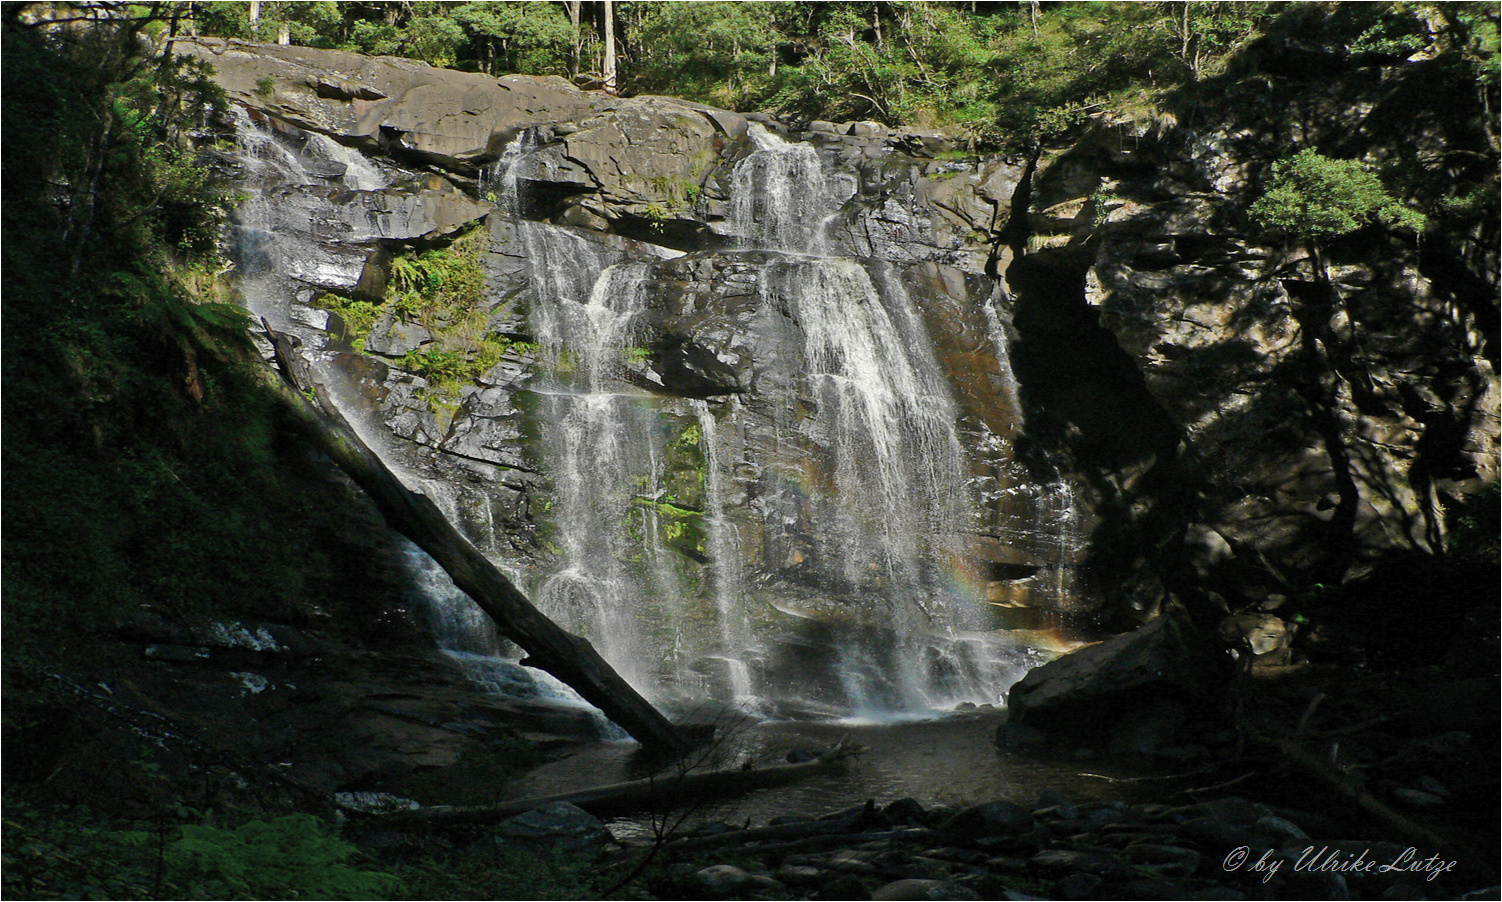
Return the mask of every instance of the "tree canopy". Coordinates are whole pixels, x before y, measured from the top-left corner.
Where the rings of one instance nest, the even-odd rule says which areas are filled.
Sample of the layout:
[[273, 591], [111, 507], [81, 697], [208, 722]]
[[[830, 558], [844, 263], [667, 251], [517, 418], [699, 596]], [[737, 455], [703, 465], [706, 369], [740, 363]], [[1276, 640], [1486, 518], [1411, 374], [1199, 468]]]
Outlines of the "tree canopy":
[[[743, 111], [762, 110], [800, 121], [870, 119], [891, 125], [958, 126], [978, 145], [1018, 151], [1051, 139], [1092, 112], [1142, 110], [1167, 91], [1217, 76], [1238, 52], [1265, 35], [1279, 18], [1308, 4], [1256, 2], [940, 2], [936, 0], [824, 2], [617, 2], [608, 24], [603, 3], [572, 0], [557, 2], [267, 2], [252, 21], [248, 2], [192, 3], [203, 33], [393, 55], [493, 73], [552, 74], [600, 85], [604, 77], [604, 35], [608, 26], [619, 48], [618, 84], [624, 93], [667, 93]], [[1497, 84], [1497, 14], [1494, 6], [1480, 3], [1423, 4], [1347, 4], [1348, 34], [1334, 35], [1332, 49], [1358, 63], [1436, 54], [1460, 61], [1488, 104]]]
[[1291, 157], [1274, 163], [1269, 188], [1250, 208], [1249, 212], [1254, 221], [1268, 231], [1281, 232], [1295, 239], [1317, 241], [1350, 233], [1366, 225], [1378, 223], [1421, 230], [1425, 221], [1424, 215], [1405, 206], [1388, 193], [1377, 174], [1363, 168], [1359, 161], [1334, 159], [1322, 155], [1312, 149], [1306, 149]]

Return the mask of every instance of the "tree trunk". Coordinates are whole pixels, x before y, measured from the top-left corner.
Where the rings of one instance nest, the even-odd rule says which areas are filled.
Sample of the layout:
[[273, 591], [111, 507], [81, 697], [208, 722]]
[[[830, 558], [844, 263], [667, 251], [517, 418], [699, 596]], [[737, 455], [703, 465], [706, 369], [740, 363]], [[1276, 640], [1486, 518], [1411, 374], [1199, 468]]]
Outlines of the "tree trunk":
[[617, 93], [616, 50], [615, 39], [615, 17], [613, 0], [603, 0], [603, 34], [604, 42], [603, 79], [606, 92], [613, 95]]
[[579, 74], [583, 40], [581, 29], [582, 0], [565, 0], [564, 4], [571, 23], [573, 36], [569, 71], [570, 79], [576, 78]]
[[469, 825], [494, 823], [547, 804], [567, 802], [599, 816], [603, 816], [652, 807], [664, 808], [674, 806], [718, 801], [726, 797], [796, 782], [817, 775], [839, 772], [851, 757], [863, 750], [842, 740], [836, 747], [812, 761], [747, 769], [741, 768], [647, 778], [572, 792], [507, 801], [485, 806], [440, 806], [411, 810], [396, 810], [385, 816], [397, 820], [418, 820], [426, 823], [461, 824]]
[[334, 462], [372, 498], [390, 525], [428, 553], [495, 623], [502, 634], [529, 653], [524, 665], [540, 668], [559, 678], [644, 745], [673, 752], [685, 749], [688, 744], [681, 732], [614, 671], [586, 640], [566, 632], [546, 617], [477, 549], [458, 532], [430, 499], [407, 488], [359, 438], [340, 414], [322, 385], [311, 385], [319, 403], [315, 406], [302, 392], [305, 380], [294, 371], [290, 339], [267, 328], [287, 380], [268, 379], [299, 425]]

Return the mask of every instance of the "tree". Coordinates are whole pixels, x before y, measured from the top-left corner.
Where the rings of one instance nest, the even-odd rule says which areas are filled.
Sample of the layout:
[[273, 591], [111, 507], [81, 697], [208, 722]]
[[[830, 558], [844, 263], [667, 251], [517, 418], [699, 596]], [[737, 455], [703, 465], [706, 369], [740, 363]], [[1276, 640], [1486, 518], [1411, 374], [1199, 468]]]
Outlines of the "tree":
[[1283, 233], [1291, 238], [1316, 244], [1326, 239], [1350, 233], [1366, 225], [1378, 223], [1421, 231], [1426, 221], [1423, 215], [1405, 206], [1387, 192], [1378, 176], [1362, 167], [1359, 161], [1327, 158], [1309, 147], [1294, 156], [1274, 163], [1268, 191], [1249, 208], [1251, 218], [1265, 230]]
[[483, 70], [495, 74], [506, 72], [571, 72], [577, 44], [577, 27], [553, 4], [516, 2], [470, 2], [456, 8], [451, 15], [464, 30]]
[[612, 94], [617, 93], [617, 78], [615, 28], [615, 16], [613, 0], [603, 0], [603, 14], [602, 27], [604, 43], [604, 60], [602, 70], [605, 91]]

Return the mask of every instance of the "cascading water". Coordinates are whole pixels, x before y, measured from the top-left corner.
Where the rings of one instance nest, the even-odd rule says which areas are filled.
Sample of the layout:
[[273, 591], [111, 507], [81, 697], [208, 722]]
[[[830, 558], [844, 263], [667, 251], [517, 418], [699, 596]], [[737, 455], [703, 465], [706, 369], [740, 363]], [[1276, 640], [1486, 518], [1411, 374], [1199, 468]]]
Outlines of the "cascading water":
[[[955, 427], [957, 412], [919, 316], [897, 277], [881, 268], [852, 259], [825, 256], [824, 225], [838, 201], [814, 148], [786, 142], [753, 126], [755, 149], [735, 170], [732, 220], [741, 246], [798, 254], [762, 265], [758, 285], [768, 304], [788, 309], [803, 333], [802, 385], [818, 414], [798, 422], [790, 413], [778, 427], [790, 448], [809, 438], [828, 455], [822, 479], [810, 480], [804, 491], [775, 494], [763, 503], [769, 530], [781, 525], [787, 544], [810, 544], [814, 559], [807, 562], [825, 617], [848, 625], [827, 631], [835, 687], [824, 686], [821, 700], [862, 714], [926, 711], [965, 701], [992, 702], [1016, 671], [1007, 652], [960, 631], [977, 620], [978, 582], [967, 543], [978, 516], [965, 481], [968, 467]], [[810, 464], [801, 457], [776, 461], [796, 480]]]
[[[361, 438], [410, 486], [429, 496], [456, 522], [462, 501], [459, 489], [413, 471], [394, 456], [390, 436], [363, 416], [350, 397], [359, 393], [333, 362], [339, 354], [326, 335], [327, 316], [304, 303], [316, 288], [349, 288], [357, 281], [361, 268], [306, 240], [304, 233], [323, 221], [337, 221], [345, 216], [324, 185], [334, 180], [348, 192], [375, 192], [391, 184], [387, 175], [366, 157], [318, 134], [295, 134], [293, 141], [285, 140], [266, 121], [256, 121], [236, 108], [238, 186], [244, 195], [228, 230], [228, 245], [247, 307], [302, 341], [304, 357]], [[587, 707], [572, 690], [544, 672], [525, 668], [504, 657], [510, 650], [488, 617], [460, 590], [429, 555], [409, 544], [403, 562], [411, 578], [413, 607], [423, 612], [440, 647], [474, 683], [501, 694], [572, 707]], [[616, 729], [599, 718], [600, 735], [615, 735]], [[524, 585], [521, 572], [501, 564], [515, 582]], [[492, 547], [497, 543], [481, 539], [480, 547]]]
[[831, 211], [833, 200], [822, 164], [814, 148], [808, 145], [788, 143], [758, 124], [751, 124], [748, 133], [756, 149], [736, 166], [733, 177], [731, 225], [735, 234], [744, 247], [820, 254], [824, 248], [823, 222]]
[[[753, 125], [754, 151], [731, 174], [730, 220], [739, 250], [721, 255], [736, 262], [757, 305], [785, 314], [796, 334], [772, 397], [744, 401], [735, 395], [675, 397], [644, 379], [661, 260], [675, 254], [640, 244], [628, 247], [527, 217], [527, 186], [539, 140], [524, 130], [481, 179], [480, 190], [495, 206], [497, 247], [526, 278], [526, 326], [537, 357], [522, 388], [540, 486], [533, 498], [539, 550], [526, 554], [504, 540], [482, 481], [446, 485], [442, 471], [394, 468], [433, 499], [508, 571], [551, 618], [588, 638], [617, 670], [655, 700], [682, 703], [707, 695], [760, 715], [796, 710], [868, 717], [923, 713], [965, 702], [993, 702], [1024, 669], [1006, 645], [986, 633], [971, 540], [978, 518], [968, 461], [956, 430], [957, 408], [920, 313], [897, 270], [882, 264], [828, 255], [823, 225], [838, 209], [842, 193], [811, 146], [788, 143]], [[238, 213], [243, 244], [267, 278], [246, 289], [253, 308], [302, 337], [314, 362], [327, 356], [320, 312], [306, 305], [314, 288], [352, 291], [367, 254], [302, 246], [311, 223], [350, 217], [335, 206], [349, 192], [393, 190], [398, 178], [348, 149], [316, 135], [289, 143], [248, 118], [241, 125], [242, 163], [256, 189]], [[524, 671], [496, 657], [507, 646], [426, 556], [414, 550], [410, 564], [436, 634], [475, 681], [514, 693]], [[413, 453], [386, 435], [385, 449], [405, 461]]]
[[[705, 470], [704, 502], [708, 531], [707, 542], [713, 581], [711, 591], [717, 615], [722, 652], [733, 700], [742, 707], [755, 710], [757, 704], [746, 660], [746, 650], [755, 645], [741, 590], [744, 577], [740, 569], [741, 549], [735, 527], [726, 515], [729, 504], [726, 486], [728, 463], [725, 459], [725, 445], [719, 437], [719, 425], [707, 402], [696, 400], [690, 403], [700, 431]], [[735, 403], [732, 399], [728, 418], [734, 419]]]
[[[1049, 535], [1047, 544], [1052, 550], [1048, 567], [1035, 587], [1053, 612], [1050, 626], [1061, 626], [1059, 612], [1067, 609], [1075, 593], [1072, 577], [1075, 559], [1084, 549], [1082, 518], [1074, 488], [1055, 468], [1052, 481], [1039, 482], [1031, 478], [1015, 461], [1013, 455], [1013, 433], [992, 437], [1006, 449], [1005, 457], [1012, 462], [1009, 484], [1001, 490], [1006, 493], [1022, 495], [1035, 512], [1016, 533], [1005, 538], [1026, 543], [1041, 522]], [[1009, 340], [993, 299], [983, 307], [989, 337], [999, 368], [1002, 394], [1012, 410], [1021, 410], [1020, 389], [1010, 361]]]
[[545, 371], [552, 374], [539, 389], [550, 434], [544, 441], [554, 487], [556, 538], [564, 568], [541, 585], [539, 603], [567, 628], [595, 638], [607, 659], [629, 676], [635, 676], [650, 650], [637, 645], [640, 585], [625, 571], [633, 552], [626, 533], [639, 493], [657, 481], [651, 453], [656, 432], [653, 412], [640, 391], [625, 390], [612, 371], [621, 361], [632, 316], [641, 309], [645, 264], [622, 264], [604, 268], [584, 299], [558, 294], [536, 312], [537, 333], [545, 353]]

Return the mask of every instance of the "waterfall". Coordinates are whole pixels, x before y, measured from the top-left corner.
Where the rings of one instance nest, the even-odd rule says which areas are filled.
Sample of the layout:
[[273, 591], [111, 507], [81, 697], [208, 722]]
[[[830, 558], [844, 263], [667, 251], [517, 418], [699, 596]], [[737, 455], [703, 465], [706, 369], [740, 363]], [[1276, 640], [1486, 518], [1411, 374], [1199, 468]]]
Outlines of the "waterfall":
[[[729, 504], [725, 482], [729, 468], [725, 446], [718, 434], [719, 425], [707, 402], [696, 400], [691, 403], [700, 431], [705, 470], [704, 506], [708, 527], [708, 551], [712, 572], [712, 594], [719, 624], [719, 632], [733, 700], [743, 707], [756, 707], [751, 678], [744, 654], [754, 642], [741, 591], [744, 576], [740, 568], [741, 548], [736, 529], [727, 515]], [[735, 414], [737, 406], [733, 400], [729, 404], [731, 418]]]
[[498, 210], [506, 214], [515, 216], [521, 213], [520, 205], [521, 195], [519, 187], [520, 162], [538, 148], [540, 142], [533, 129], [523, 129], [515, 139], [505, 145], [499, 158], [483, 170], [480, 186], [482, 195], [493, 202]]
[[307, 140], [307, 150], [311, 156], [331, 161], [344, 166], [344, 173], [341, 178], [345, 185], [353, 190], [370, 191], [388, 187], [389, 178], [364, 155], [335, 141], [327, 136], [311, 133]]
[[818, 254], [825, 249], [823, 226], [833, 202], [822, 164], [815, 150], [810, 145], [789, 143], [753, 122], [748, 130], [756, 150], [738, 163], [733, 172], [731, 227], [744, 247]]
[[[728, 256], [748, 304], [789, 324], [773, 380], [739, 396], [679, 397], [666, 392], [648, 369], [664, 310], [663, 260], [676, 252], [528, 219], [527, 186], [538, 174], [538, 135], [524, 129], [483, 172], [478, 191], [496, 205], [493, 297], [505, 290], [508, 334], [536, 344], [535, 361], [519, 383], [486, 382], [485, 390], [516, 395], [517, 460], [529, 461], [525, 498], [536, 542], [507, 540], [505, 519], [492, 508], [497, 476], [444, 463], [444, 450], [414, 448], [381, 426], [370, 386], [340, 389], [346, 416], [403, 479], [426, 494], [557, 623], [588, 638], [618, 672], [659, 703], [687, 705], [710, 698], [762, 716], [797, 711], [864, 717], [922, 714], [964, 702], [994, 702], [1023, 668], [1009, 647], [985, 630], [973, 540], [980, 516], [972, 469], [956, 428], [959, 413], [920, 310], [897, 267], [830, 255], [823, 227], [839, 210], [841, 190], [812, 146], [787, 142], [753, 125], [754, 148], [731, 173], [730, 221], [740, 250], [691, 258], [696, 271], [719, 272]], [[334, 347], [324, 331], [327, 314], [308, 305], [315, 290], [353, 291], [373, 244], [357, 228], [331, 240], [317, 230], [322, 222], [359, 224], [358, 192], [401, 191], [409, 177], [322, 136], [280, 133], [242, 116], [239, 157], [249, 197], [236, 214], [237, 245], [252, 307], [304, 338], [303, 354], [331, 381], [351, 355]], [[510, 694], [571, 695], [505, 659], [512, 649], [426, 555], [413, 549], [414, 604], [426, 612], [433, 635], [475, 683]], [[465, 394], [456, 422], [475, 397]]]
[[[1045, 602], [1058, 611], [1066, 610], [1075, 591], [1072, 577], [1075, 559], [1084, 546], [1082, 517], [1075, 489], [1055, 467], [1052, 482], [1036, 483], [1014, 460], [1012, 464], [1011, 485], [1007, 491], [1023, 494], [1032, 506], [1033, 516], [1014, 534], [1014, 539], [1023, 542], [1037, 539], [1036, 532], [1044, 533], [1043, 543], [1051, 546], [1046, 554], [1050, 564], [1036, 586]], [[1002, 394], [1014, 411], [1022, 411], [1019, 386], [1010, 361], [1010, 342], [995, 304], [999, 297], [993, 297], [991, 302], [983, 306], [990, 342], [1000, 369]], [[1012, 459], [1012, 432], [995, 438], [1005, 447], [1007, 459]]]
[[535, 320], [539, 339], [546, 351], [545, 369], [552, 372], [542, 388], [546, 422], [552, 427], [545, 441], [553, 487], [554, 522], [564, 568], [542, 585], [539, 600], [544, 610], [566, 627], [595, 641], [611, 664], [628, 675], [639, 669], [647, 650], [637, 643], [638, 587], [626, 572], [626, 561], [631, 557], [626, 526], [643, 489], [657, 483], [651, 455], [656, 433], [653, 412], [638, 391], [626, 389], [612, 377], [623, 356], [631, 319], [641, 308], [645, 263], [606, 266], [583, 301], [558, 294], [539, 306]]
[[[825, 614], [848, 624], [829, 631], [832, 682], [819, 694], [856, 713], [930, 710], [963, 701], [993, 702], [1014, 672], [1008, 651], [961, 632], [964, 625], [979, 621], [979, 582], [968, 534], [978, 524], [978, 508], [968, 483], [969, 466], [956, 431], [957, 411], [919, 314], [897, 277], [879, 264], [828, 256], [824, 230], [838, 202], [814, 147], [790, 143], [753, 126], [754, 151], [738, 164], [733, 174], [732, 227], [743, 247], [789, 251], [803, 256], [771, 260], [760, 268], [758, 284], [767, 305], [790, 311], [803, 336], [802, 383], [817, 414], [801, 420], [788, 415], [779, 426], [779, 446], [796, 447], [804, 436], [828, 452], [827, 478], [763, 499], [765, 524], [788, 548], [788, 559], [798, 561], [807, 545], [814, 558], [801, 564], [818, 588]], [[806, 459], [777, 460], [791, 481], [806, 475]], [[812, 665], [804, 657], [794, 667], [806, 670]]]

